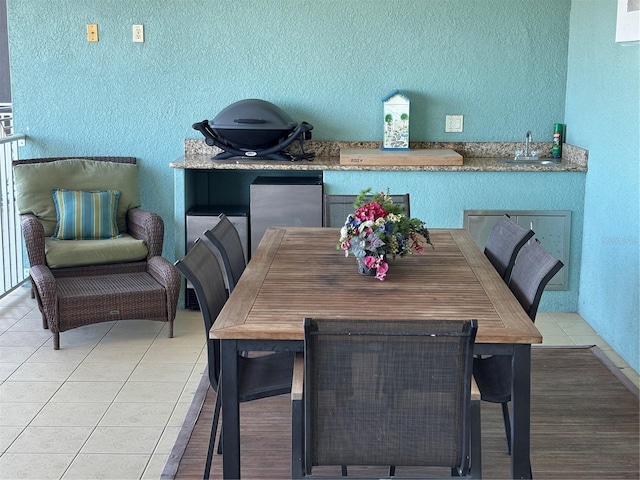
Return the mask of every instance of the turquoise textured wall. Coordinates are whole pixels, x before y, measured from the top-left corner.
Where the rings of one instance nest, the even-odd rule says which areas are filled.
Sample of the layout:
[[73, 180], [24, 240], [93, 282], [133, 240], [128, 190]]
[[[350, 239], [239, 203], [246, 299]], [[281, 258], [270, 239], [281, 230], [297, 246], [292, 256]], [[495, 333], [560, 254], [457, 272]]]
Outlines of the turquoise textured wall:
[[616, 1], [582, 0], [573, 2], [571, 13], [571, 30], [569, 47], [566, 109], [567, 141], [589, 149], [589, 169], [586, 180], [585, 214], [579, 308], [580, 313], [595, 329], [636, 371], [640, 371], [640, 298], [639, 247], [640, 123], [640, 44], [615, 44]]
[[[216, 1], [94, 0], [8, 0], [8, 13], [16, 131], [29, 135], [28, 146], [21, 150], [21, 157], [98, 154], [138, 156], [140, 162], [143, 207], [159, 212], [166, 221], [165, 252], [171, 259], [175, 250], [173, 230], [181, 225], [174, 217], [173, 174], [168, 164], [183, 154], [183, 138], [201, 135], [190, 128], [193, 122], [212, 117], [229, 104], [244, 98], [262, 98], [283, 107], [295, 120], [314, 124], [314, 138], [328, 140], [380, 140], [382, 135], [381, 98], [394, 88], [401, 88], [412, 100], [411, 140], [418, 141], [521, 141], [530, 129], [535, 140], [550, 141], [553, 122], [563, 121], [565, 93], [570, 0], [540, 0], [520, 2], [509, 0], [220, 0]], [[444, 133], [445, 114], [464, 114], [464, 133]], [[145, 43], [133, 44], [131, 28], [135, 22], [145, 26]], [[85, 24], [98, 23], [100, 42], [86, 42]], [[532, 195], [521, 185], [512, 185], [523, 197]]]

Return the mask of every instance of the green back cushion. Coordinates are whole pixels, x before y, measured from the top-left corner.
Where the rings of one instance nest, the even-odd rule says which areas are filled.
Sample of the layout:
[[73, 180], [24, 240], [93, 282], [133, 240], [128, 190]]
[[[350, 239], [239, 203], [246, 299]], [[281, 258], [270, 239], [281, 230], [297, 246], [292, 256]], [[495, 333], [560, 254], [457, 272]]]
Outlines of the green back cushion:
[[60, 240], [85, 240], [117, 238], [119, 233], [116, 218], [117, 207], [120, 194], [119, 190], [86, 191], [59, 189], [53, 189], [52, 193], [57, 217], [57, 224], [53, 237]]
[[137, 165], [82, 159], [65, 159], [46, 163], [18, 164], [14, 166], [14, 176], [16, 191], [16, 202], [19, 214], [31, 213], [38, 217], [44, 226], [46, 236], [52, 236], [55, 230], [57, 221], [56, 210], [52, 194], [53, 189], [96, 191], [101, 190], [120, 190], [117, 211], [117, 225], [120, 233], [126, 232], [126, 216], [129, 209], [140, 206], [140, 196], [138, 182]]

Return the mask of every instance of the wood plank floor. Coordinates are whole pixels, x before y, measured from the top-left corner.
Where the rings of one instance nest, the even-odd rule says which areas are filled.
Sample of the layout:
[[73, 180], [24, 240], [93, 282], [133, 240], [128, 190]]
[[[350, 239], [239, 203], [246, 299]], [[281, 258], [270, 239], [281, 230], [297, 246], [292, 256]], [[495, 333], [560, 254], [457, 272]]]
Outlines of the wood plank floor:
[[[534, 479], [589, 479], [640, 478], [639, 408], [637, 390], [629, 390], [610, 370], [611, 364], [597, 348], [540, 348], [532, 349], [532, 420], [531, 453]], [[287, 394], [277, 397], [241, 404], [242, 476], [248, 479], [281, 479], [290, 477], [290, 399]], [[510, 458], [507, 453], [500, 406], [482, 402], [482, 450], [484, 479], [509, 478]], [[202, 478], [215, 395], [210, 389], [183, 455], [173, 459], [177, 465], [176, 479]], [[424, 475], [437, 472], [397, 467], [397, 478], [407, 475]], [[222, 478], [221, 456], [214, 455], [211, 478]], [[382, 476], [389, 475], [385, 470], [361, 471], [350, 468], [350, 474], [367, 473]], [[173, 478], [176, 467], [169, 461], [162, 478]], [[314, 472], [340, 476], [338, 471], [314, 469]], [[184, 446], [175, 445], [174, 450], [180, 452]], [[448, 472], [440, 470], [442, 475], [448, 476]]]

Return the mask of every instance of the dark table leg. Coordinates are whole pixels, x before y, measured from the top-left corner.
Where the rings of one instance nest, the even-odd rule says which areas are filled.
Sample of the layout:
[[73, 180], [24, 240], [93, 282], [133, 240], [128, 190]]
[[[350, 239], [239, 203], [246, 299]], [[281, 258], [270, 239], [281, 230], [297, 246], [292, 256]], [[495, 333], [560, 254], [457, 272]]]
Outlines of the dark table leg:
[[516, 344], [512, 359], [513, 378], [512, 385], [512, 419], [511, 423], [512, 433], [512, 479], [525, 479], [532, 478], [530, 459], [530, 410], [531, 346], [527, 344]]
[[221, 374], [222, 406], [222, 434], [223, 456], [223, 479], [240, 479], [240, 426], [238, 392], [238, 358], [237, 341], [231, 340], [221, 340], [221, 362], [222, 370]]

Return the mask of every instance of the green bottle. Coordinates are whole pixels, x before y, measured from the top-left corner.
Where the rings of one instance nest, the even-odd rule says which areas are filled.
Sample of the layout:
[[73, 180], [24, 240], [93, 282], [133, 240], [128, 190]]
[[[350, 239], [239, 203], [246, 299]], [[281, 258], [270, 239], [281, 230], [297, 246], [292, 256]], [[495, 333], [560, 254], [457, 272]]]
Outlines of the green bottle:
[[553, 140], [552, 151], [552, 156], [554, 159], [558, 159], [562, 157], [563, 132], [563, 124], [559, 123], [555, 123], [554, 126]]

